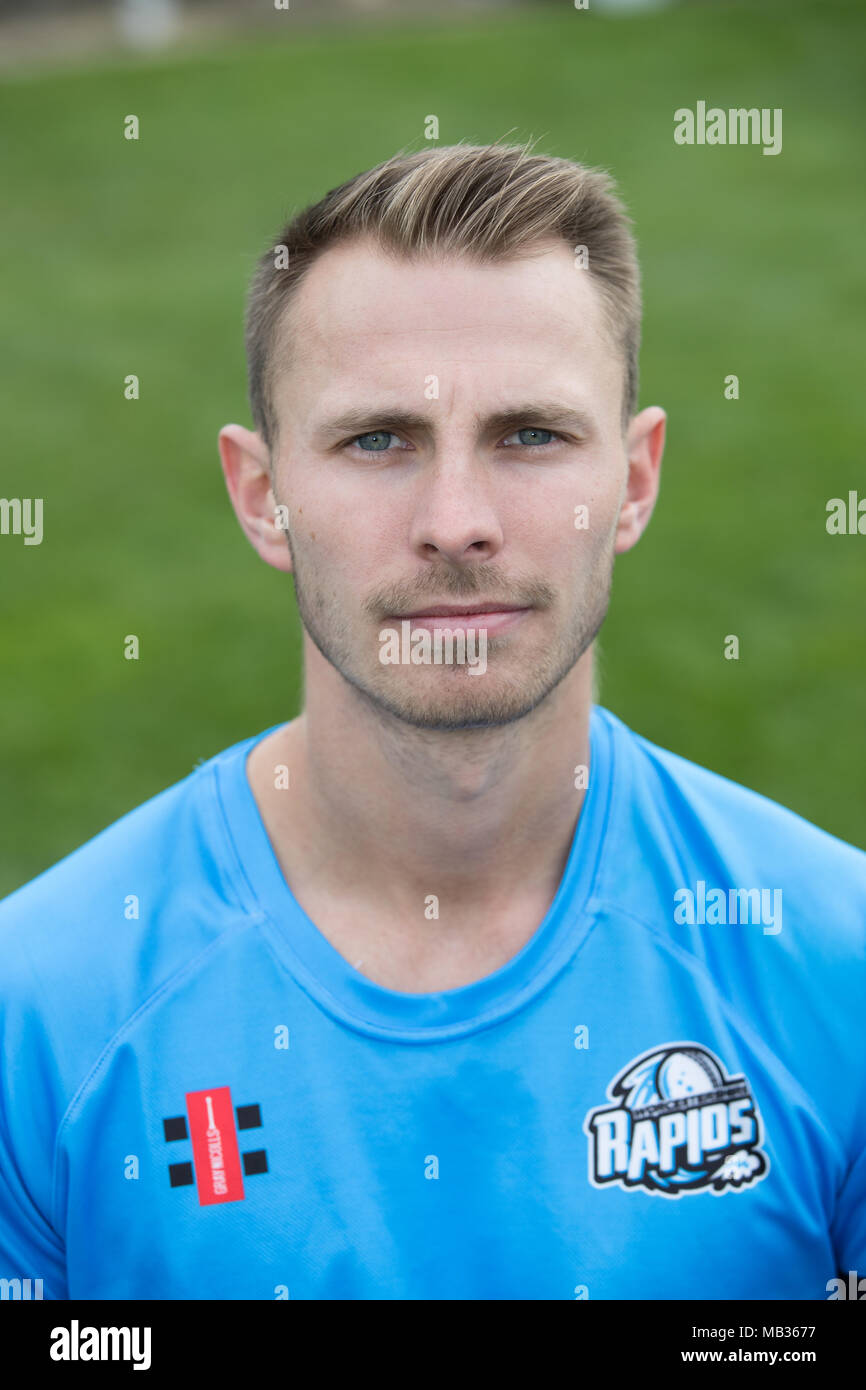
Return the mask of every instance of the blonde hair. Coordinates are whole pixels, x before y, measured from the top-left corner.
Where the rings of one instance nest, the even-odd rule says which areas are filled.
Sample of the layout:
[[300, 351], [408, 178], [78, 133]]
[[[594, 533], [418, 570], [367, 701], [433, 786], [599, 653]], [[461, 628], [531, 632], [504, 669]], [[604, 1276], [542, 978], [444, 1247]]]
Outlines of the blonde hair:
[[629, 218], [607, 173], [563, 158], [532, 153], [527, 146], [459, 144], [399, 154], [342, 184], [291, 218], [257, 264], [248, 295], [245, 332], [250, 406], [255, 426], [269, 449], [277, 442], [277, 422], [272, 402], [274, 348], [284, 310], [312, 262], [336, 243], [372, 236], [383, 250], [407, 257], [429, 254], [465, 255], [483, 264], [533, 253], [541, 244], [557, 237], [575, 251], [585, 247], [585, 264], [601, 293], [609, 330], [625, 361], [622, 419], [624, 429], [637, 408], [641, 305], [639, 266]]

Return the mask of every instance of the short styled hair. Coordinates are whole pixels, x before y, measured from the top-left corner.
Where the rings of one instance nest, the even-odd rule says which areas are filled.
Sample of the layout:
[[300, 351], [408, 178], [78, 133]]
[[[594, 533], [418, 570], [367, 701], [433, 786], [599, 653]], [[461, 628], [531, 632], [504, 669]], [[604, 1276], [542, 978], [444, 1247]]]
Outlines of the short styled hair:
[[575, 251], [575, 264], [585, 266], [601, 293], [609, 330], [625, 364], [622, 415], [623, 431], [637, 409], [641, 306], [639, 265], [629, 217], [608, 174], [567, 159], [530, 152], [529, 146], [460, 144], [399, 154], [345, 182], [295, 215], [257, 262], [248, 297], [245, 332], [250, 406], [254, 423], [269, 451], [277, 444], [277, 421], [273, 406], [273, 372], [279, 327], [285, 310], [307, 270], [329, 247], [360, 238], [373, 238], [382, 249], [398, 256], [461, 255], [485, 264], [533, 254], [543, 243], [558, 238]]

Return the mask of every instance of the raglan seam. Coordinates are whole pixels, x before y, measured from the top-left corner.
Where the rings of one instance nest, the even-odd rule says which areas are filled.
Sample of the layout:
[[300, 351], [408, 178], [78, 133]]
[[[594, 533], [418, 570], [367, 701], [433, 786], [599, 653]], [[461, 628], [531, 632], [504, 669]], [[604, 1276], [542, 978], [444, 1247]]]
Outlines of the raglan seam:
[[55, 1137], [52, 1163], [51, 1206], [52, 1227], [59, 1233], [63, 1226], [58, 1219], [58, 1169], [61, 1140], [65, 1130], [97, 1077], [126, 1034], [165, 996], [206, 964], [208, 959], [243, 931], [253, 929], [261, 925], [262, 917], [246, 913], [242, 920], [222, 929], [217, 937], [188, 959], [154, 989], [114, 1031], [77, 1087], [64, 1112]]

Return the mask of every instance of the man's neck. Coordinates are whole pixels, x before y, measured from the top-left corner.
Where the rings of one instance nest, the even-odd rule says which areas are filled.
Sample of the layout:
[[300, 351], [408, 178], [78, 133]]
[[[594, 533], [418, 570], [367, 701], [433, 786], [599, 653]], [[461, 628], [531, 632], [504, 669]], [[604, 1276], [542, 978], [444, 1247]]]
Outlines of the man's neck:
[[[295, 898], [347, 959], [378, 962], [372, 977], [395, 988], [423, 979], [408, 988], [451, 988], [496, 969], [520, 950], [541, 922], [555, 894], [566, 863], [584, 793], [575, 787], [574, 767], [589, 764], [589, 717], [592, 698], [591, 649], [540, 707], [527, 716], [501, 728], [444, 733], [416, 729], [388, 716], [383, 718], [316, 653], [307, 662], [307, 711], [257, 745], [248, 761], [248, 777], [275, 852]], [[289, 787], [275, 787], [279, 765], [289, 767]]]

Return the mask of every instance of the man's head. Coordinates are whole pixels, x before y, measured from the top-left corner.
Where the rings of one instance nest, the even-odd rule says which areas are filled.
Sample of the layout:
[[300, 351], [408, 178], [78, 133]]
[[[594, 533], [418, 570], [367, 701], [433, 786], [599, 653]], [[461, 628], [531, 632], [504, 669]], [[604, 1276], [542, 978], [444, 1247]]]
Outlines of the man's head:
[[[606, 174], [519, 148], [458, 146], [400, 156], [351, 180], [293, 219], [259, 263], [249, 299], [247, 345], [255, 433], [230, 425], [220, 435], [228, 487], [245, 532], [266, 562], [294, 573], [299, 609], [308, 637], [333, 670], [377, 707], [413, 725], [443, 729], [507, 723], [531, 711], [567, 676], [592, 642], [607, 609], [614, 554], [633, 546], [647, 523], [655, 499], [664, 428], [664, 413], [652, 408], [635, 417], [640, 311], [638, 268], [627, 220]], [[465, 665], [382, 665], [380, 633], [409, 619], [412, 631], [435, 625], [412, 617], [445, 606], [500, 612], [500, 616], [462, 622], [487, 629], [487, 670], [474, 679]], [[460, 621], [440, 614], [440, 627]]]

